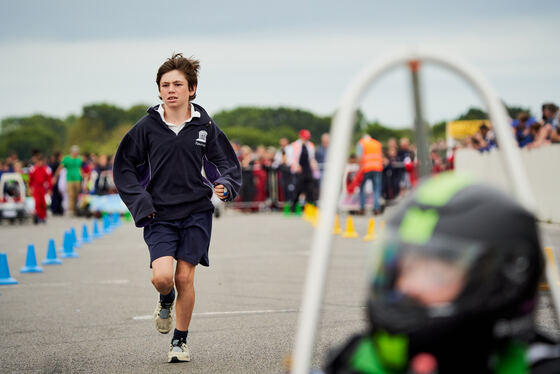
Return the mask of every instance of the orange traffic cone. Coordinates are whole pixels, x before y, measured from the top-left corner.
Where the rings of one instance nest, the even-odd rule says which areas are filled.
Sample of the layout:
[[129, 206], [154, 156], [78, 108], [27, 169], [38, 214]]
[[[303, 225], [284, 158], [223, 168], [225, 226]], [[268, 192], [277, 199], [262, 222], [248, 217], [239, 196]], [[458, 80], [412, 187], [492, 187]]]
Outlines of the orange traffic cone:
[[336, 213], [335, 218], [333, 230], [333, 234], [335, 235], [339, 235], [342, 234], [342, 228], [341, 230], [339, 215], [337, 214]]
[[358, 237], [358, 233], [355, 230], [352, 216], [348, 216], [346, 220], [346, 227], [345, 231], [342, 235], [343, 238], [354, 238]]
[[371, 241], [375, 239], [375, 222], [373, 218], [370, 218], [368, 223], [368, 227], [367, 232], [363, 239], [365, 241]]

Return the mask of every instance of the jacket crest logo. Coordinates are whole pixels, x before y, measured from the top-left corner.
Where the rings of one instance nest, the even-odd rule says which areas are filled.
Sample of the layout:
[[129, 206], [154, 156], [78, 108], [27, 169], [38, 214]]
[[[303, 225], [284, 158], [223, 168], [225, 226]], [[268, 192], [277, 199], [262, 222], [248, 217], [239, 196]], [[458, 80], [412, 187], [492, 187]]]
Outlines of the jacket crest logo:
[[195, 144], [200, 146], [204, 146], [206, 145], [207, 131], [203, 130], [199, 131], [198, 137], [195, 141]]

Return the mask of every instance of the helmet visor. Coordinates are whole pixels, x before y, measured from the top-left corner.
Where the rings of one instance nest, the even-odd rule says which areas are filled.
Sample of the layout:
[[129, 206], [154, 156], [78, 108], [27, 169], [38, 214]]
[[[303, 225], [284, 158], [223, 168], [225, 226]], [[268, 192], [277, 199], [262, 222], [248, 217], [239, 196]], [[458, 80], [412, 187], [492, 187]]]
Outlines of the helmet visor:
[[[473, 242], [463, 242], [439, 237], [438, 240], [432, 240], [426, 245], [411, 244], [398, 240], [382, 240], [376, 251], [380, 257], [378, 261], [377, 272], [372, 280], [374, 296], [390, 302], [397, 302], [401, 299], [411, 300], [422, 306], [429, 308], [438, 308], [452, 304], [459, 296], [464, 289], [472, 268], [481, 252], [480, 245]], [[389, 237], [395, 238], [397, 236], [389, 235]]]

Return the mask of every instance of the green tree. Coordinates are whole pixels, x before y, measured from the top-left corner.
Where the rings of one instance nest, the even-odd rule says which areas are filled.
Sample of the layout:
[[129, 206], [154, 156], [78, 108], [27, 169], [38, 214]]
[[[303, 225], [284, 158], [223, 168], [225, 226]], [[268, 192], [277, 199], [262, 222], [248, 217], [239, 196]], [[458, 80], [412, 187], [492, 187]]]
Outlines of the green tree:
[[83, 112], [81, 118], [96, 124], [100, 124], [104, 130], [109, 131], [115, 128], [120, 124], [129, 120], [127, 111], [123, 109], [113, 105], [105, 103], [99, 104], [92, 104], [83, 107]]
[[488, 115], [486, 112], [479, 108], [473, 107], [471, 107], [463, 114], [459, 116], [456, 120], [477, 120], [488, 119]]
[[396, 129], [387, 127], [383, 125], [377, 121], [372, 122], [374, 123], [369, 123], [365, 131], [371, 136], [381, 142], [386, 142], [390, 138], [395, 138], [399, 139], [403, 137], [407, 137], [412, 140], [413, 133], [412, 129]]
[[[229, 135], [228, 129], [232, 127], [241, 127], [257, 129], [265, 133], [281, 127], [289, 128], [293, 129], [295, 134], [302, 129], [308, 129], [312, 135], [312, 141], [317, 142], [319, 141], [321, 134], [329, 131], [331, 121], [330, 117], [323, 117], [317, 116], [310, 112], [298, 109], [284, 108], [285, 107], [274, 108], [240, 107], [232, 110], [218, 112], [213, 117], [217, 124]], [[291, 142], [296, 138], [290, 138]]]
[[516, 119], [519, 113], [524, 112], [529, 113], [530, 116], [531, 114], [531, 112], [529, 108], [525, 108], [518, 106], [507, 106], [506, 104], [506, 109], [508, 114], [510, 118], [515, 119]]
[[435, 124], [431, 127], [431, 140], [433, 141], [443, 139], [447, 138], [446, 137], [446, 127], [447, 123], [446, 121], [442, 121]]
[[2, 120], [2, 131], [0, 139], [0, 157], [6, 157], [9, 153], [16, 152], [20, 157], [29, 158], [33, 150], [38, 150], [49, 155], [54, 148], [60, 148], [66, 143], [66, 132], [67, 126], [65, 122], [56, 118], [40, 115], [33, 115], [26, 117], [9, 117]]
[[3, 133], [0, 139], [0, 157], [4, 158], [13, 152], [17, 153], [20, 158], [27, 159], [31, 157], [33, 150], [38, 150], [45, 154], [50, 154], [55, 147], [59, 144], [58, 134], [57, 134], [46, 127], [36, 127], [26, 126]]

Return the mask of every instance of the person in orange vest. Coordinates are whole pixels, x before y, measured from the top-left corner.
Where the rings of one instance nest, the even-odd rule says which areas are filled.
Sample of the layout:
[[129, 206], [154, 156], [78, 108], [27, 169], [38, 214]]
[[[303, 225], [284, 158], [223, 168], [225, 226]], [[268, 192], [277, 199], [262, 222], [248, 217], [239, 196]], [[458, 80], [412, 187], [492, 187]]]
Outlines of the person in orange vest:
[[368, 180], [372, 181], [374, 194], [373, 199], [373, 212], [376, 216], [382, 212], [380, 201], [382, 182], [383, 161], [382, 154], [382, 146], [380, 142], [372, 138], [369, 134], [365, 134], [360, 140], [357, 145], [357, 149], [356, 153], [360, 160], [360, 170], [363, 174], [363, 178], [360, 187], [359, 195], [360, 201], [360, 214], [365, 214], [365, 205], [366, 199], [364, 186]]

